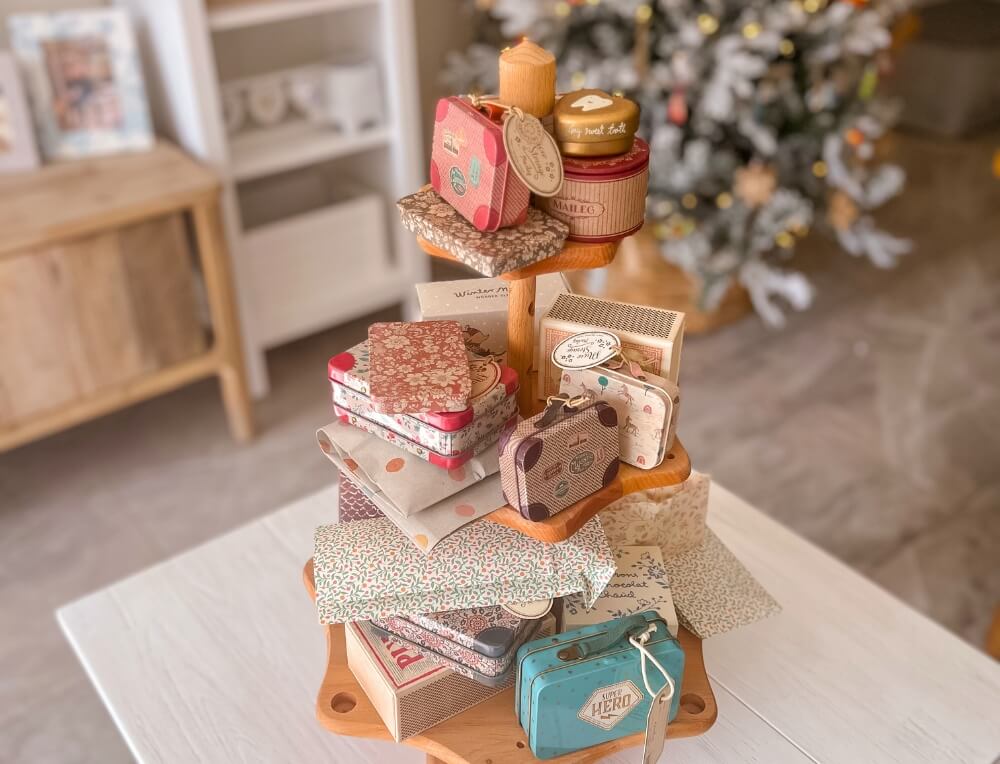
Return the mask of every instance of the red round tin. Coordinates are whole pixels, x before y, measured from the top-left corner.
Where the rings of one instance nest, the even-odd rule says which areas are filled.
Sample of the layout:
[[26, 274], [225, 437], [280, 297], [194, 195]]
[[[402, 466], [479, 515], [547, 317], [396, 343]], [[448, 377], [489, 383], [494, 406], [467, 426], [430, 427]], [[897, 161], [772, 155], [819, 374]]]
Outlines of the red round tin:
[[619, 240], [637, 231], [643, 225], [648, 181], [649, 145], [637, 136], [629, 152], [617, 156], [593, 158], [563, 157], [565, 181], [561, 190], [555, 197], [536, 197], [536, 206], [569, 226], [569, 239], [586, 242], [605, 242]]

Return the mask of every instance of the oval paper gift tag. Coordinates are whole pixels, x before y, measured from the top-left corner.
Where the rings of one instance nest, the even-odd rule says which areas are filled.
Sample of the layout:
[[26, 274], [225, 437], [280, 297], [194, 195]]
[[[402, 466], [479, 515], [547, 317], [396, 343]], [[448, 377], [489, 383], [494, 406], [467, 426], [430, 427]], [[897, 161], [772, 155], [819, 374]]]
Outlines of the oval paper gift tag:
[[503, 142], [511, 166], [519, 178], [538, 196], [549, 197], [556, 195], [562, 188], [564, 176], [561, 154], [555, 140], [545, 129], [540, 121], [533, 116], [516, 109], [509, 112], [503, 126]]
[[605, 363], [616, 357], [621, 351], [621, 343], [617, 336], [608, 332], [600, 331], [588, 331], [575, 334], [565, 339], [555, 346], [552, 352], [552, 362], [561, 369], [574, 370], [591, 368]]
[[551, 598], [522, 603], [503, 604], [501, 607], [508, 612], [520, 618], [531, 620], [535, 620], [543, 617], [549, 613], [554, 602]]
[[469, 362], [470, 374], [472, 382], [470, 401], [488, 393], [500, 382], [502, 373], [500, 366], [490, 358], [470, 358]]

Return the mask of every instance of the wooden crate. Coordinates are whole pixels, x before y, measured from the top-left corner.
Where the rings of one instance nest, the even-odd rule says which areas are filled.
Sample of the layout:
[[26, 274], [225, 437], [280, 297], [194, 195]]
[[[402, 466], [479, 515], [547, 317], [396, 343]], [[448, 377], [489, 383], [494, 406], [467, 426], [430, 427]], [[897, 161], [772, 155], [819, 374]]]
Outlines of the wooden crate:
[[177, 213], [57, 244], [29, 248], [0, 259], [0, 428], [16, 424], [38, 414], [73, 403], [206, 352], [207, 344], [196, 303], [191, 252], [183, 216]]

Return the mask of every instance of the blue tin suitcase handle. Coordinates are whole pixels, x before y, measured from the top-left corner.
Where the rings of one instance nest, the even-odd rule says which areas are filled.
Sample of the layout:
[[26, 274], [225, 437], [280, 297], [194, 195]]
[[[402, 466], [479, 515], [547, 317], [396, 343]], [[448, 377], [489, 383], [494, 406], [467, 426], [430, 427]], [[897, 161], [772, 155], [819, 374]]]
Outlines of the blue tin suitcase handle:
[[646, 618], [641, 614], [637, 614], [618, 620], [604, 633], [591, 639], [582, 641], [576, 644], [575, 658], [585, 658], [605, 651], [632, 636], [636, 636], [648, 628]]

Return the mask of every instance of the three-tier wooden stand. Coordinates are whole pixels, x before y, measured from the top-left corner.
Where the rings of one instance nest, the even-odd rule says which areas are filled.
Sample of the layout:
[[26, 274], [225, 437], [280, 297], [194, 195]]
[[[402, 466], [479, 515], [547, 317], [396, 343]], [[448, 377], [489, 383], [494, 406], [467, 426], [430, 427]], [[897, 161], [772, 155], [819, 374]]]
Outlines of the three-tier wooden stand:
[[[514, 712], [513, 689], [509, 689], [404, 742], [426, 752], [429, 764], [527, 764], [535, 761]], [[532, 368], [535, 352], [534, 319], [537, 275], [604, 267], [613, 261], [619, 243], [586, 244], [567, 241], [560, 251], [528, 265], [499, 275], [509, 284], [507, 339], [508, 364], [517, 371], [520, 382], [518, 405], [522, 417], [530, 417], [545, 404], [537, 399], [538, 371]], [[508, 505], [500, 508], [484, 518], [510, 527], [545, 542], [560, 542], [570, 537], [598, 512], [622, 496], [646, 489], [675, 485], [685, 481], [691, 472], [690, 458], [677, 440], [660, 466], [646, 471], [623, 464], [615, 481], [600, 492], [542, 522], [529, 522]], [[343, 735], [387, 740], [393, 739], [347, 665], [343, 625], [327, 625], [328, 665], [317, 699], [317, 717], [327, 730]], [[556, 65], [553, 56], [527, 40], [500, 55], [500, 100], [540, 118], [552, 112], [555, 94]], [[680, 688], [680, 711], [668, 728], [668, 737], [685, 737], [703, 734], [717, 718], [717, 706], [703, 662], [701, 640], [681, 628], [679, 638], [685, 653], [685, 669]], [[624, 748], [643, 745], [643, 734], [637, 734], [551, 760], [563, 764], [579, 764], [598, 760]], [[453, 253], [418, 236], [419, 245], [431, 256], [459, 262]], [[304, 570], [305, 584], [311, 595], [315, 597], [311, 560]], [[514, 247], [532, 249], [530, 240], [518, 242]]]

